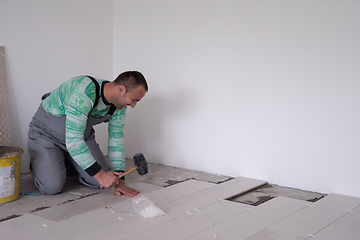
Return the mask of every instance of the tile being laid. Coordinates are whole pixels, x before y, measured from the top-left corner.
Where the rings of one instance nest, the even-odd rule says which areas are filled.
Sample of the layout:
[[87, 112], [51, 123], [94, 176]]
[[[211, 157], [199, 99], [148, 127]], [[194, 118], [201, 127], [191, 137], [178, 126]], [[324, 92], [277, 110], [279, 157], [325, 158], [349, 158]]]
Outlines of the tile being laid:
[[232, 218], [222, 222], [204, 231], [186, 239], [191, 240], [210, 239], [214, 239], [214, 238], [230, 240], [246, 239], [256, 233], [268, 227], [307, 206], [305, 201], [298, 200], [284, 197], [277, 197], [269, 201], [256, 207], [251, 211], [247, 211]]
[[[188, 171], [190, 170], [180, 168], [167, 166], [158, 164], [148, 163], [149, 171], [147, 175], [142, 175], [132, 174], [129, 180], [130, 182], [139, 181], [144, 182], [160, 186], [168, 186], [174, 184], [172, 183], [177, 183], [191, 179], [209, 182], [214, 183], [219, 183], [228, 180], [229, 178], [228, 176], [216, 175], [202, 172], [194, 171]], [[132, 164], [128, 159], [126, 163], [128, 169], [129, 168], [132, 167], [133, 163]]]
[[360, 199], [358, 198], [344, 196], [336, 194], [331, 194], [312, 204], [307, 203], [309, 206], [280, 221], [272, 226], [263, 230], [248, 239], [251, 240], [292, 240], [307, 239], [312, 236], [313, 236], [319, 231], [338, 219], [347, 214], [349, 210], [353, 209], [360, 205]]
[[[184, 196], [191, 194], [204, 189], [213, 187], [218, 186], [215, 184], [191, 179], [165, 188], [159, 190], [153, 193], [149, 193], [146, 197], [150, 199], [151, 200], [157, 200], [161, 199], [165, 202], [168, 202], [178, 198]], [[170, 195], [169, 192], [173, 192]]]

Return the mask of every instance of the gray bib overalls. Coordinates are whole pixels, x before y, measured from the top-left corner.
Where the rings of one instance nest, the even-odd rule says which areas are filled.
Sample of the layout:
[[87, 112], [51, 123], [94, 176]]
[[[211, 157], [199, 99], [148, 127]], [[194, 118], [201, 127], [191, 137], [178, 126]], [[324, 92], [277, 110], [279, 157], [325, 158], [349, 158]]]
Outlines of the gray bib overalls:
[[[41, 193], [53, 195], [59, 193], [64, 189], [66, 181], [67, 173], [66, 164], [73, 167], [78, 174], [78, 179], [83, 184], [92, 187], [99, 187], [99, 183], [84, 170], [72, 159], [67, 150], [65, 140], [65, 126], [66, 116], [57, 117], [50, 114], [45, 111], [41, 103], [29, 126], [28, 139], [28, 148], [30, 156], [31, 170], [34, 182]], [[84, 134], [84, 139], [92, 155], [104, 171], [109, 171], [110, 167], [105, 157], [95, 139], [95, 133], [93, 126], [106, 121], [110, 119], [112, 114], [115, 110], [112, 105], [111, 109], [105, 117], [101, 118], [94, 118], [89, 111], [86, 128]], [[94, 108], [99, 100], [99, 83], [90, 76], [96, 87], [96, 98]], [[44, 99], [51, 93], [43, 95]]]

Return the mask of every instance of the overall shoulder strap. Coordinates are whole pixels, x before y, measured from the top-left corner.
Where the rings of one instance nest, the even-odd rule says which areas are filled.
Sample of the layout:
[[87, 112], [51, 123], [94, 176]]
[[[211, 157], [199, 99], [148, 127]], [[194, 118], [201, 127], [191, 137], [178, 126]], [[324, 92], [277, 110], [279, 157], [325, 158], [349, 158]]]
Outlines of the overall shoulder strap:
[[113, 104], [112, 104], [107, 114], [110, 114], [111, 115], [115, 112], [116, 108]]
[[90, 78], [95, 85], [96, 91], [95, 101], [92, 109], [94, 109], [98, 103], [98, 101], [100, 97], [99, 93], [100, 89], [99, 83], [91, 76], [86, 76]]

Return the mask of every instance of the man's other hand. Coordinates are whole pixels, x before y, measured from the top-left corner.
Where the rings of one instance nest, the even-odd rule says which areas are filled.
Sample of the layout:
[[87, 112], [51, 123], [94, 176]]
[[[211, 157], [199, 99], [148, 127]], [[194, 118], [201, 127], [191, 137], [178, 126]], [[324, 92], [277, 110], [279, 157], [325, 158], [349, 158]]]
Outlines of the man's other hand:
[[118, 183], [118, 184], [115, 185], [114, 193], [118, 196], [121, 196], [123, 194], [132, 197], [134, 197], [140, 193], [138, 190], [130, 188], [131, 187], [126, 186], [125, 181], [126, 180], [120, 179]]

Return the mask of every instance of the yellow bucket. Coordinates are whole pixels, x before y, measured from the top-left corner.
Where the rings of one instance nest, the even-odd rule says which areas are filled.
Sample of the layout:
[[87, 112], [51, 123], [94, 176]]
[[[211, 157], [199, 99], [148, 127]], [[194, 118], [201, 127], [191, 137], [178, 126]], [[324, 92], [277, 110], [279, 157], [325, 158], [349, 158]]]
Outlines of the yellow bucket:
[[16, 147], [4, 146], [0, 146], [0, 204], [15, 200], [19, 198], [20, 176], [21, 155], [23, 154], [23, 149]]

